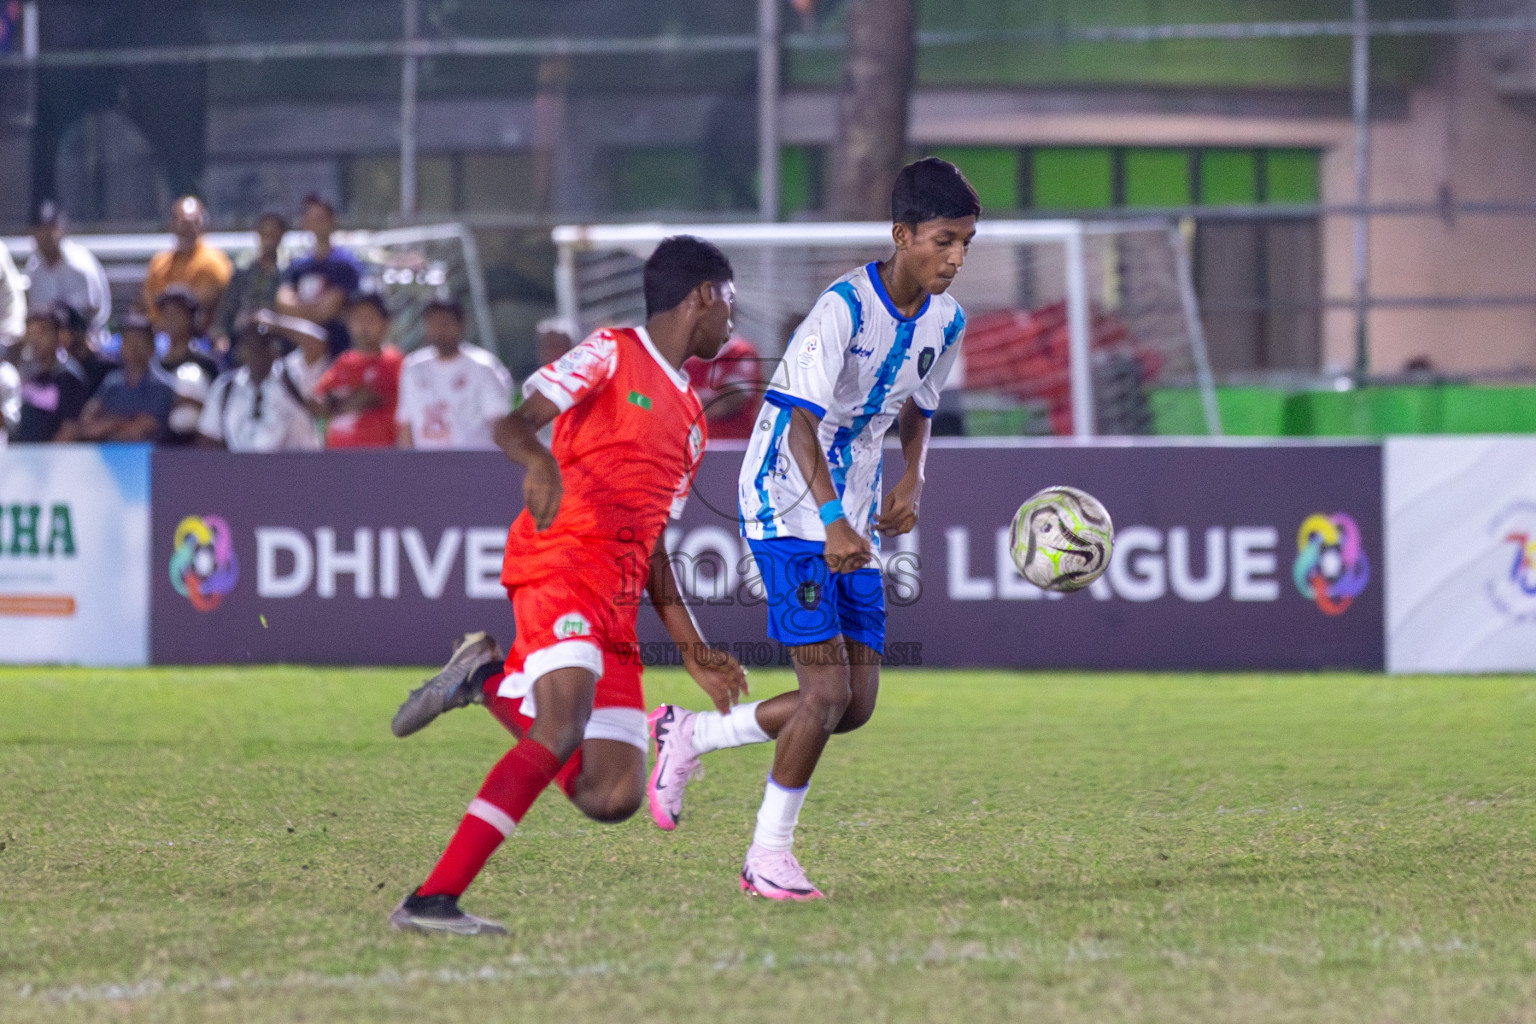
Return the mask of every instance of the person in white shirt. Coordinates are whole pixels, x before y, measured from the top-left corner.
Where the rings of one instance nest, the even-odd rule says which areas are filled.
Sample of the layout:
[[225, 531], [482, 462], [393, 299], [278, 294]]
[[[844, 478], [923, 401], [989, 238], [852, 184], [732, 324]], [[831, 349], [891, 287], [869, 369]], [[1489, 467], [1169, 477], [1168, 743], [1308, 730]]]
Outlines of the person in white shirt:
[[401, 448], [444, 449], [495, 449], [491, 424], [511, 411], [511, 375], [492, 353], [462, 341], [463, 309], [453, 300], [437, 299], [427, 305], [422, 316], [426, 344], [406, 357], [402, 367], [397, 410], [398, 442]]
[[270, 329], [294, 347], [283, 359], [287, 375], [307, 402], [316, 398], [316, 385], [332, 363], [325, 328], [301, 318], [276, 313], [270, 310], [260, 310], [253, 321]]
[[26, 332], [27, 308], [24, 280], [5, 245], [0, 242], [0, 361], [13, 360], [19, 357], [20, 344]]
[[88, 322], [90, 343], [99, 349], [107, 337], [107, 328], [112, 309], [110, 289], [106, 273], [98, 259], [83, 246], [65, 238], [65, 216], [56, 203], [50, 200], [40, 204], [33, 225], [34, 251], [25, 264], [25, 273], [29, 279], [28, 304], [31, 309], [47, 309], [62, 304], [79, 312]]
[[289, 376], [281, 356], [278, 334], [255, 322], [242, 331], [237, 342], [237, 354], [244, 365], [219, 377], [214, 383], [203, 406], [198, 426], [201, 447], [224, 447], [233, 452], [267, 452], [321, 449], [319, 432], [299, 390]]

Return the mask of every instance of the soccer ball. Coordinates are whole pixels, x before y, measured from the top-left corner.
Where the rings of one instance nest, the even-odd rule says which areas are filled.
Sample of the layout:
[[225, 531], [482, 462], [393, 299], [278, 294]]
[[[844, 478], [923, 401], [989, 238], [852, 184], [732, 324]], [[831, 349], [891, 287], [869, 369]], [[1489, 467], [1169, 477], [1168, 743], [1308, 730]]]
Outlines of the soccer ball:
[[1096, 498], [1077, 488], [1058, 486], [1039, 491], [1020, 507], [1011, 523], [1009, 551], [1019, 572], [1026, 580], [1047, 591], [1072, 592], [1086, 587], [1101, 575], [1109, 565], [1113, 547], [1113, 526], [1109, 513]]

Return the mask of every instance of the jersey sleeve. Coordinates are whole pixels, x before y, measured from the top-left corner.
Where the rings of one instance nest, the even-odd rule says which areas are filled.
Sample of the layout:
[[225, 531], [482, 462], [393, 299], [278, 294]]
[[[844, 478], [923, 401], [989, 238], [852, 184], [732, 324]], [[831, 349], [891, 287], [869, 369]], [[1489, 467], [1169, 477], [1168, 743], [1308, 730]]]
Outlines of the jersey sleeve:
[[607, 332], [600, 331], [530, 376], [523, 385], [523, 397], [529, 398], [536, 393], [544, 395], [563, 413], [602, 388], [617, 372], [617, 343]]
[[795, 332], [769, 384], [765, 396], [766, 402], [783, 407], [802, 407], [822, 418], [833, 401], [835, 386], [854, 333], [854, 320], [847, 301], [839, 292], [829, 291], [822, 295], [810, 313]]
[[957, 305], [952, 321], [944, 328], [944, 346], [932, 369], [913, 394], [913, 400], [924, 416], [931, 418], [938, 408], [940, 401], [940, 395], [957, 359], [964, 336], [965, 318], [963, 311]]

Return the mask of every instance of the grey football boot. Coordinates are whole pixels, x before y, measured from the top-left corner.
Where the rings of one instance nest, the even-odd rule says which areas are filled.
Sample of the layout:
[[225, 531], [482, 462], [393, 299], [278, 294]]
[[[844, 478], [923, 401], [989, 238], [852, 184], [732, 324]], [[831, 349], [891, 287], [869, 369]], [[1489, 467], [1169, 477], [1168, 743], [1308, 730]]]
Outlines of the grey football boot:
[[419, 731], [445, 712], [484, 701], [481, 684], [487, 676], [485, 669], [495, 670], [504, 659], [498, 644], [488, 633], [477, 631], [460, 637], [449, 660], [439, 672], [410, 693], [395, 715], [391, 726], [394, 736], [403, 738]]
[[465, 936], [492, 935], [509, 935], [509, 930], [501, 924], [464, 913], [458, 906], [456, 897], [448, 895], [423, 896], [413, 893], [405, 897], [389, 917], [389, 925], [396, 931], [411, 931], [429, 934], [451, 934]]

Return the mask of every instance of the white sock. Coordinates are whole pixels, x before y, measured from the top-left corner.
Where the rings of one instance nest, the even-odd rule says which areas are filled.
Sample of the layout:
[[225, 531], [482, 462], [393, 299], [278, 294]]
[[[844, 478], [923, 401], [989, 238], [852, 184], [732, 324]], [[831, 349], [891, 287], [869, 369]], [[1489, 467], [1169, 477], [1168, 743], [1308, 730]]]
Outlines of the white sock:
[[797, 789], [785, 788], [776, 783], [770, 774], [766, 786], [764, 798], [759, 810], [753, 841], [755, 845], [774, 851], [786, 851], [792, 848], [798, 816], [808, 792], [808, 784]]
[[715, 711], [700, 712], [695, 716], [692, 742], [696, 752], [701, 753], [768, 741], [772, 738], [758, 724], [755, 713], [760, 701], [749, 704], [738, 704], [725, 714]]

